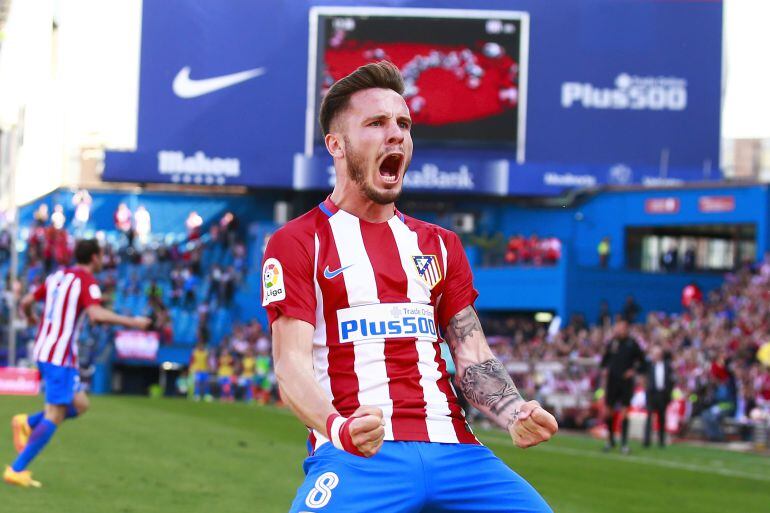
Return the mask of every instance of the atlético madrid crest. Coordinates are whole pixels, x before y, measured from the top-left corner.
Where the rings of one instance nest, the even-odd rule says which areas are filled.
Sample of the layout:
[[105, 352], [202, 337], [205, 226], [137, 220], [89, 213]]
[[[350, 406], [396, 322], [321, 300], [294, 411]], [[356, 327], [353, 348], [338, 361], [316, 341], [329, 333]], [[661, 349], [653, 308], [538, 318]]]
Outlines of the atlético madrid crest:
[[438, 264], [437, 256], [433, 255], [421, 255], [412, 257], [418, 274], [423, 281], [428, 285], [429, 289], [433, 289], [442, 279], [441, 270]]

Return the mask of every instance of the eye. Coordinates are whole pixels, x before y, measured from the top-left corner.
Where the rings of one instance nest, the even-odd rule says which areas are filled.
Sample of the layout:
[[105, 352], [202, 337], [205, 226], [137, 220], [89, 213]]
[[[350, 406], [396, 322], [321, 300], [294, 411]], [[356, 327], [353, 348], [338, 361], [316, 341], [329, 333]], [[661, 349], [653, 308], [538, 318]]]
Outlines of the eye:
[[372, 122], [371, 121], [370, 126], [382, 126], [382, 121], [380, 120], [376, 120]]
[[398, 123], [401, 128], [409, 130], [411, 126], [411, 124], [410, 122], [402, 121]]

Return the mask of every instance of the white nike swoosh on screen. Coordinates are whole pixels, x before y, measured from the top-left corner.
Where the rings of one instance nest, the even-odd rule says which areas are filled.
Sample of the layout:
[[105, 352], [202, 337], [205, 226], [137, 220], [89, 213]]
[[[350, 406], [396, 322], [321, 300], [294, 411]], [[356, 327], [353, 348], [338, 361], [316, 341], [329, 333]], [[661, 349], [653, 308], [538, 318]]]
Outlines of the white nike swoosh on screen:
[[185, 65], [177, 74], [174, 79], [172, 86], [174, 92], [178, 97], [187, 99], [196, 97], [211, 93], [224, 88], [229, 87], [264, 74], [267, 71], [262, 67], [243, 71], [231, 74], [199, 80], [190, 79], [190, 67]]

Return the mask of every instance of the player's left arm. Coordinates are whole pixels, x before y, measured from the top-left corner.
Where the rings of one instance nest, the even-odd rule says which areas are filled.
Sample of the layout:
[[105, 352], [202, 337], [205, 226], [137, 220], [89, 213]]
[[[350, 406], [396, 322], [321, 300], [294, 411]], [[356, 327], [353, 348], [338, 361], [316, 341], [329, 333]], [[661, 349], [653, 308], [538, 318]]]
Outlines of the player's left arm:
[[489, 347], [476, 312], [471, 304], [451, 318], [445, 330], [445, 337], [451, 349], [457, 371], [455, 380], [457, 385], [471, 404], [500, 426], [508, 430], [514, 442], [518, 447], [527, 448], [548, 440], [558, 431], [558, 425], [554, 417], [536, 401], [527, 401], [522, 397], [506, 369], [494, 355]]

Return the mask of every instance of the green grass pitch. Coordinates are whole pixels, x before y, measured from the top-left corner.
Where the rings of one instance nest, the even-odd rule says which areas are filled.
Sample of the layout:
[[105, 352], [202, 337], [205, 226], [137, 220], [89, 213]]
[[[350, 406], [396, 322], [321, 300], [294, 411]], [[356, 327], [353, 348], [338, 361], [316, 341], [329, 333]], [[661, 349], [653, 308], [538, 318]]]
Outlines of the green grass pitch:
[[[227, 513], [245, 511], [261, 513], [286, 512], [302, 477], [301, 465], [305, 452], [305, 430], [287, 410], [238, 404], [193, 403], [182, 400], [154, 400], [142, 398], [96, 397], [87, 416], [65, 424], [32, 468], [35, 477], [43, 482], [43, 489], [19, 489], [2, 484], [0, 488], [0, 511], [11, 513], [127, 513], [142, 512]], [[770, 458], [685, 446], [645, 451], [633, 444], [633, 455], [602, 454], [600, 442], [583, 437], [560, 435], [544, 446], [526, 450], [515, 449], [503, 432], [479, 432], [479, 437], [515, 470], [536, 486], [557, 513], [661, 512], [686, 513], [770, 511]], [[37, 411], [41, 405], [41, 398], [1, 397], [0, 402], [0, 456], [8, 464], [14, 456], [10, 433], [10, 418], [13, 413]]]

